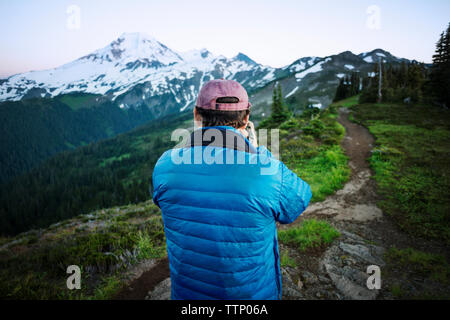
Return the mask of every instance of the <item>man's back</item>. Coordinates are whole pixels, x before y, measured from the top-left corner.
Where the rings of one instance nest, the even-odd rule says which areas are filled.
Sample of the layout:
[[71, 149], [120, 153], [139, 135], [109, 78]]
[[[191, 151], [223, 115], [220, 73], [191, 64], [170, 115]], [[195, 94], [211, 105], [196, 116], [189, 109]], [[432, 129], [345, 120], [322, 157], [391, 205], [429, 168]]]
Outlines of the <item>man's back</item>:
[[[310, 187], [271, 155], [265, 148], [245, 150], [236, 150], [227, 146], [204, 146], [200, 145], [170, 150], [161, 157], [155, 167], [153, 175], [154, 192], [153, 199], [161, 209], [164, 222], [172, 284], [172, 299], [281, 299], [281, 280], [276, 226], [275, 222], [290, 223], [306, 208], [311, 197]], [[193, 160], [186, 163], [176, 164], [175, 157]], [[203, 156], [201, 164], [195, 163], [195, 152]], [[221, 130], [238, 132], [230, 127], [217, 127]], [[240, 137], [248, 144], [247, 139]]]

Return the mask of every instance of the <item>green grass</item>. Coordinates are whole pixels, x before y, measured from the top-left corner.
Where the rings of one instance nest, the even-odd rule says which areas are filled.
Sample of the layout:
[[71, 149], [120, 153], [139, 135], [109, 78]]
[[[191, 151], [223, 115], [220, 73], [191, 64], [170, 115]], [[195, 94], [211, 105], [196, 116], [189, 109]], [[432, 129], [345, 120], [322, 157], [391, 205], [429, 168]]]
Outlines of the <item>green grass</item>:
[[296, 268], [297, 266], [295, 259], [291, 258], [287, 250], [283, 250], [280, 254], [280, 262], [282, 267], [287, 267]]
[[395, 299], [400, 299], [406, 295], [406, 293], [399, 284], [395, 284], [391, 286], [391, 292]]
[[344, 185], [348, 180], [350, 171], [347, 165], [347, 158], [339, 146], [334, 146], [331, 148], [320, 152], [317, 156], [310, 159], [299, 159], [296, 164], [294, 171], [297, 174], [310, 185], [312, 192], [312, 202], [323, 201], [327, 195], [333, 194], [337, 190], [342, 189]]
[[[388, 250], [385, 255], [385, 259], [388, 264], [385, 271], [389, 273], [394, 271], [401, 272], [402, 276], [397, 276], [393, 283], [388, 283], [392, 295], [397, 299], [444, 299], [448, 300], [450, 297], [449, 289], [450, 281], [450, 266], [443, 255], [429, 253], [413, 249], [413, 248], [400, 249], [393, 247]], [[411, 290], [410, 286], [404, 284], [400, 279], [406, 279], [408, 284], [413, 279], [422, 279], [415, 286], [415, 290]]]
[[375, 178], [379, 195], [383, 198], [379, 203], [380, 208], [395, 221], [402, 230], [411, 234], [427, 238], [440, 240], [448, 244], [450, 243], [450, 144], [450, 111], [428, 106], [417, 106], [389, 104], [369, 104], [354, 107], [355, 120], [365, 125], [376, 138], [376, 145], [370, 159], [371, 166], [375, 172]]
[[[102, 279], [101, 284], [95, 290], [93, 296], [82, 297], [83, 299], [102, 300], [108, 300], [114, 298], [115, 294], [122, 288], [123, 284], [117, 276], [110, 276]], [[78, 299], [81, 297], [73, 297]]]
[[299, 227], [295, 227], [284, 230], [278, 231], [278, 237], [281, 242], [287, 245], [290, 245], [303, 252], [309, 249], [321, 248], [332, 243], [335, 239], [339, 237], [340, 233], [325, 221], [311, 219], [303, 221]]
[[[58, 226], [45, 231], [45, 239], [38, 239], [34, 233], [22, 236], [23, 240], [0, 253], [0, 297], [4, 299], [109, 299], [122, 287], [121, 273], [126, 267], [142, 260], [151, 258], [158, 259], [166, 256], [166, 246], [162, 220], [159, 210], [151, 203], [141, 204], [108, 209], [93, 213], [87, 221], [86, 216], [82, 215]], [[78, 265], [82, 270], [82, 290], [67, 290], [66, 283], [67, 276], [66, 268], [70, 265]], [[92, 229], [88, 229], [88, 225], [94, 221], [99, 223]]]
[[411, 248], [403, 249], [399, 249], [392, 247], [386, 253], [386, 258], [388, 262], [400, 268], [413, 270], [411, 271], [421, 276], [428, 277], [445, 285], [450, 285], [450, 266], [447, 262], [444, 256], [416, 250]]
[[331, 107], [322, 111], [311, 120], [310, 116], [300, 117], [294, 117], [289, 119], [280, 126], [280, 157], [283, 162], [301, 178], [310, 185], [312, 192], [312, 202], [321, 201], [343, 187], [350, 177], [350, 169], [348, 166], [348, 157], [345, 155], [340, 143], [346, 133], [344, 127], [337, 122], [337, 107]]
[[346, 99], [332, 103], [331, 106], [332, 106], [347, 107], [345, 108], [356, 106], [354, 105], [358, 105], [360, 95], [355, 95], [357, 96], [350, 97]]

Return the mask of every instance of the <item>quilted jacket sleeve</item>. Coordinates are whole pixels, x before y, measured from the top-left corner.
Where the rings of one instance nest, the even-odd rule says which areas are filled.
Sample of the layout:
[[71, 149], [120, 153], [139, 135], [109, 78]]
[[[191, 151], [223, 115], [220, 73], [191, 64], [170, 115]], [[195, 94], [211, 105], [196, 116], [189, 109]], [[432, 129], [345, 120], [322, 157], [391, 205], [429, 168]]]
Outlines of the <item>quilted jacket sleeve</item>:
[[305, 210], [309, 203], [312, 196], [311, 190], [309, 185], [301, 179], [293, 172], [286, 167], [283, 163], [280, 163], [281, 177], [281, 188], [279, 198], [280, 211], [278, 213], [276, 217], [277, 221], [283, 224], [291, 223], [296, 220], [301, 213]]
[[158, 174], [161, 168], [162, 163], [161, 160], [165, 155], [165, 152], [158, 160], [156, 164], [155, 165], [152, 176], [152, 180], [150, 185], [151, 191], [152, 201], [153, 199], [154, 204], [160, 207], [159, 201], [161, 185], [160, 177]]
[[158, 202], [158, 197], [159, 195], [158, 190], [159, 185], [155, 184], [158, 181], [155, 181], [155, 176], [153, 173], [152, 179], [151, 186], [150, 184], [151, 192], [152, 199], [154, 203], [154, 204], [160, 207], [159, 203]]

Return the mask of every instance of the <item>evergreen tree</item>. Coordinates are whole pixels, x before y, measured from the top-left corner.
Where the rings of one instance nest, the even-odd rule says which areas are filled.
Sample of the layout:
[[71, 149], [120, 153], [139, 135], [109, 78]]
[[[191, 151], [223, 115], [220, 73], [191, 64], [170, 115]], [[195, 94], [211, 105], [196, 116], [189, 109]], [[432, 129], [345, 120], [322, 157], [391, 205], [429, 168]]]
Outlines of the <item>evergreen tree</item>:
[[408, 92], [410, 97], [413, 102], [419, 102], [422, 98], [422, 87], [425, 79], [424, 78], [424, 74], [423, 65], [419, 65], [418, 63], [413, 63], [408, 69], [408, 76], [409, 92]]
[[442, 33], [436, 45], [436, 50], [433, 56], [433, 62], [432, 71], [430, 76], [430, 80], [431, 90], [433, 93], [433, 98], [439, 103], [447, 107], [450, 107], [450, 23], [446, 31]]
[[339, 84], [336, 90], [336, 92], [335, 96], [333, 100], [333, 102], [339, 101], [345, 98], [345, 94], [346, 88], [344, 82], [344, 78], [341, 78], [339, 82]]
[[436, 66], [437, 66], [443, 61], [444, 51], [445, 34], [446, 33], [442, 32], [438, 41], [436, 44], [436, 48], [435, 53], [432, 57], [433, 65]]
[[376, 76], [370, 76], [366, 78], [363, 82], [365, 83], [364, 89], [361, 93], [359, 100], [360, 103], [372, 103], [377, 101], [378, 81], [379, 77], [378, 76], [379, 74], [378, 69], [378, 64], [374, 64], [374, 69], [373, 74]]
[[281, 86], [279, 83], [278, 84], [274, 86], [273, 92], [272, 111], [271, 118], [275, 125], [276, 124], [280, 124], [286, 120], [289, 116], [283, 101]]
[[350, 76], [346, 76], [342, 78], [341, 79], [338, 86], [336, 90], [336, 93], [333, 101], [337, 101], [356, 95], [360, 93], [360, 78], [357, 72], [352, 72]]

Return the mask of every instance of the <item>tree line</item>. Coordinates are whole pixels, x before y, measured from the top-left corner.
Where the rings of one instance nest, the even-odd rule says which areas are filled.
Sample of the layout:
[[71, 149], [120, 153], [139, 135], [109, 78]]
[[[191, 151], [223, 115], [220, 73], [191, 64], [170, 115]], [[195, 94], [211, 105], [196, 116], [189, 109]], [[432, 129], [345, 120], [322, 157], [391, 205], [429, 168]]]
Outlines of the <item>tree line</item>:
[[[360, 103], [370, 103], [379, 102], [414, 103], [423, 102], [438, 105], [445, 107], [450, 107], [450, 23], [446, 30], [441, 35], [437, 43], [432, 65], [430, 69], [423, 63], [419, 63], [414, 61], [410, 63], [403, 62], [399, 65], [388, 64], [384, 63], [378, 64], [374, 64], [374, 69], [372, 73], [365, 77], [361, 77], [358, 73], [354, 72], [342, 78], [336, 90], [334, 101], [338, 101], [360, 93]], [[379, 88], [381, 82], [381, 97]]]

